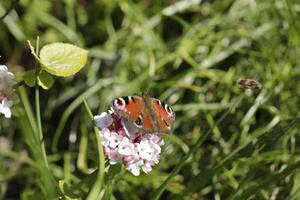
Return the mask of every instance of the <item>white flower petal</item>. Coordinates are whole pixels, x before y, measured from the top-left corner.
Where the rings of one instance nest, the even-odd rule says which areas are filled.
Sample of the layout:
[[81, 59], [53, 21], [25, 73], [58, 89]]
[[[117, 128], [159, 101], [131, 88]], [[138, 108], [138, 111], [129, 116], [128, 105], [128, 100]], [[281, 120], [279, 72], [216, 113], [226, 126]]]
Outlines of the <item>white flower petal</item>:
[[122, 140], [123, 137], [118, 135], [116, 132], [112, 132], [110, 137], [109, 140], [109, 145], [111, 148], [115, 148], [119, 145]]
[[8, 71], [7, 72], [7, 67], [4, 65], [0, 65], [0, 108], [0, 113], [3, 113], [6, 118], [10, 118], [11, 116], [11, 110], [10, 108], [13, 104], [13, 99], [15, 102], [16, 98], [14, 97], [16, 97], [15, 90], [14, 92], [13, 87], [15, 83], [13, 79], [14, 78], [14, 74]]
[[104, 112], [99, 115], [94, 116], [95, 125], [99, 128], [101, 129], [109, 127], [112, 124], [113, 120], [113, 119], [110, 114], [109, 114], [105, 112]]
[[139, 143], [137, 149], [138, 147], [138, 150], [139, 154], [142, 159], [150, 160], [152, 158], [152, 154], [153, 150], [150, 145], [149, 140], [145, 139], [147, 138], [142, 138], [144, 139]]
[[139, 176], [140, 174], [140, 166], [143, 165], [143, 161], [141, 160], [136, 162], [135, 162], [128, 165], [127, 165], [126, 169], [131, 172], [134, 176]]
[[110, 134], [111, 136], [109, 129], [105, 128], [103, 129], [100, 131], [99, 130], [100, 134], [101, 142], [103, 146], [108, 146], [109, 144]]
[[3, 113], [6, 118], [10, 118], [11, 116], [11, 112], [10, 107], [12, 106], [12, 102], [11, 101], [7, 101], [5, 98], [4, 101], [3, 99], [0, 105], [0, 113]]
[[146, 137], [152, 142], [161, 146], [164, 145], [164, 142], [162, 138], [157, 135], [159, 134], [146, 134], [145, 137]]
[[7, 107], [3, 109], [2, 112], [5, 116], [7, 118], [11, 118], [11, 112], [10, 108], [7, 108]]
[[150, 172], [151, 170], [152, 172], [152, 168], [150, 163], [149, 162], [145, 162], [143, 166], [142, 164], [142, 170], [146, 173]]
[[118, 153], [117, 149], [110, 149], [109, 153], [108, 151], [107, 154], [108, 152], [109, 163], [112, 165], [116, 164], [120, 162], [121, 162], [121, 158]]
[[128, 138], [127, 137], [123, 137], [123, 138], [119, 145], [118, 146], [118, 153], [122, 155], [133, 155], [134, 153], [134, 144], [130, 142]]

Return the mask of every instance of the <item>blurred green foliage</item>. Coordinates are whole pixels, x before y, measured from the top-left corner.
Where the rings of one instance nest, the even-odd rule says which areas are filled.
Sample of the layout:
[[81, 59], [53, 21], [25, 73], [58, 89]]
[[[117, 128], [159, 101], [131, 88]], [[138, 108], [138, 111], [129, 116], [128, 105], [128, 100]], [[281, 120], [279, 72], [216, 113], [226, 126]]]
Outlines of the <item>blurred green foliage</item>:
[[[138, 94], [144, 91], [170, 104], [177, 113], [172, 135], [165, 136], [165, 146], [160, 162], [150, 174], [137, 177], [125, 172], [106, 178], [105, 192], [112, 191], [111, 199], [150, 199], [157, 193], [157, 189], [182, 160], [199, 138], [210, 131], [207, 138], [167, 184], [161, 199], [300, 199], [299, 151], [300, 65], [300, 2], [296, 0], [227, 0], [137, 1], [115, 0], [90, 1], [78, 0], [21, 0], [17, 1], [0, 1], [0, 17], [14, 4], [13, 9], [0, 23], [0, 64], [4, 64], [19, 77], [35, 65], [26, 40], [34, 42], [39, 35], [41, 46], [54, 42], [68, 42], [89, 50], [89, 61], [86, 67], [74, 76], [67, 78], [56, 78], [54, 85], [49, 91], [41, 91], [40, 98], [44, 138], [49, 164], [49, 172], [42, 167], [41, 154], [29, 132], [35, 128], [30, 126], [21, 103], [15, 107], [13, 119], [7, 120], [1, 116], [0, 129], [0, 199], [47, 199], [46, 194], [50, 193], [71, 198], [85, 198], [94, 181], [92, 172], [96, 167], [97, 144], [90, 121], [81, 103], [86, 97], [95, 115], [107, 110], [112, 99], [120, 96]], [[264, 84], [260, 93], [249, 95], [235, 86], [238, 78], [253, 78]], [[28, 98], [32, 108], [35, 103], [33, 88], [19, 89], [21, 98]], [[215, 123], [223, 114], [230, 112], [219, 124]]]

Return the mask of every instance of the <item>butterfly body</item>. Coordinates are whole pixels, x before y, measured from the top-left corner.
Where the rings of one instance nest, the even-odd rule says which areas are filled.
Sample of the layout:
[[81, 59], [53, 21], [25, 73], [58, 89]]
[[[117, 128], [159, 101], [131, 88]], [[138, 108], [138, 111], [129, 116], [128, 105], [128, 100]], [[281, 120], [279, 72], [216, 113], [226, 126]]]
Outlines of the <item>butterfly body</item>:
[[136, 127], [145, 131], [146, 132], [169, 132], [172, 124], [175, 119], [175, 112], [168, 105], [163, 103], [158, 99], [153, 98], [148, 95], [139, 96], [135, 95], [136, 96], [128, 96], [122, 97], [115, 99], [112, 103], [112, 109], [119, 114], [133, 122]]

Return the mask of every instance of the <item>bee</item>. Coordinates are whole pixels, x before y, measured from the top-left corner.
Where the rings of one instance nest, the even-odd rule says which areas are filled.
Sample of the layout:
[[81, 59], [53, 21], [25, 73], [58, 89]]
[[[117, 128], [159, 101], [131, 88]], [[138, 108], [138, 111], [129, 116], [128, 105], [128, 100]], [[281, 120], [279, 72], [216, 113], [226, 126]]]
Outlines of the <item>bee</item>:
[[256, 91], [260, 91], [262, 87], [262, 85], [259, 81], [252, 79], [239, 79], [237, 82], [237, 86], [242, 89]]

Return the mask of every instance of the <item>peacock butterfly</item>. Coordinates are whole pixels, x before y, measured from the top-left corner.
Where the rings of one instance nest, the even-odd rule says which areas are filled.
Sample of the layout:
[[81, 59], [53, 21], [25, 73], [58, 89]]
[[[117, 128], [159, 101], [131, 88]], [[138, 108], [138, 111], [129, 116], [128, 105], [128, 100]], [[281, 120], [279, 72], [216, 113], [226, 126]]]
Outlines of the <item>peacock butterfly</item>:
[[119, 113], [121, 116], [126, 118], [132, 122], [137, 128], [141, 129], [146, 132], [154, 132], [161, 133], [159, 132], [165, 133], [170, 131], [173, 123], [175, 119], [175, 113], [171, 107], [163, 103], [158, 99], [150, 97], [149, 95], [144, 94], [141, 96], [136, 96], [138, 95], [121, 97], [113, 100], [111, 107], [113, 111]]

